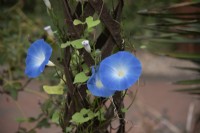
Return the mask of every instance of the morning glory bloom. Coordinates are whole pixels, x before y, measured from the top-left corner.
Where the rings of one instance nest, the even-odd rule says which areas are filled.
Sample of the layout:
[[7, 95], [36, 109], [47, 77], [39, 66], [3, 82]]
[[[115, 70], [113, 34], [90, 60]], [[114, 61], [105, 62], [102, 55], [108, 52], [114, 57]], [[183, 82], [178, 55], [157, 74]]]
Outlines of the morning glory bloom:
[[139, 78], [141, 74], [142, 70], [141, 64], [139, 60], [131, 53], [126, 51], [120, 51], [106, 58], [100, 63], [99, 70], [99, 76], [101, 80], [103, 85], [108, 88], [112, 90], [116, 90], [121, 91], [127, 89], [133, 85]]
[[98, 69], [96, 72], [93, 66], [92, 68], [92, 75], [87, 82], [87, 86], [89, 90], [94, 96], [103, 97], [108, 97], [114, 94], [115, 90], [111, 90], [105, 87], [102, 83], [99, 77]]
[[52, 66], [52, 62], [49, 61], [50, 57], [52, 53], [52, 49], [51, 46], [42, 39], [39, 39], [32, 43], [28, 50], [26, 60], [26, 64], [25, 73], [28, 77], [33, 78], [34, 78], [40, 75], [40, 73], [44, 71], [45, 65], [47, 65], [49, 62]]

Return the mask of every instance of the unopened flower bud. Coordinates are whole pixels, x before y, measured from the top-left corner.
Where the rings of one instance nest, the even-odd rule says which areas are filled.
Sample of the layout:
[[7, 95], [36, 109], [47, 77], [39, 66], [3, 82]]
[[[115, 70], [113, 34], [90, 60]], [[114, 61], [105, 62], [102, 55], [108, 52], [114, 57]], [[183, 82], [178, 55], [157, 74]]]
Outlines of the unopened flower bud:
[[49, 60], [47, 64], [47, 66], [55, 66], [55, 64]]
[[44, 29], [50, 37], [54, 37], [53, 30], [52, 32], [51, 26], [48, 26], [44, 27]]
[[83, 42], [82, 40], [82, 44], [87, 52], [90, 53], [91, 53], [91, 48], [89, 44], [89, 41], [88, 40], [84, 40]]
[[45, 4], [48, 9], [51, 9], [51, 4], [49, 0], [43, 0]]
[[95, 54], [97, 56], [101, 56], [101, 51], [98, 49], [96, 49]]

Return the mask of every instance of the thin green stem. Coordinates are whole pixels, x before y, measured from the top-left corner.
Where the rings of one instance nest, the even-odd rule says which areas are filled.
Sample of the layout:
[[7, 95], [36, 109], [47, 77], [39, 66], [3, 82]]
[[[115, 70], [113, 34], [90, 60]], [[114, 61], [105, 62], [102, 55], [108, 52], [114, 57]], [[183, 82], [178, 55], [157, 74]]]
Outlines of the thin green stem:
[[[132, 100], [131, 103], [127, 108], [128, 109], [131, 107], [134, 102], [136, 98], [136, 96], [138, 92], [138, 88], [137, 87]], [[139, 80], [138, 83], [139, 85]]]
[[26, 92], [28, 92], [36, 95], [41, 97], [45, 99], [48, 99], [49, 97], [38, 92], [34, 90], [26, 89], [23, 90]]

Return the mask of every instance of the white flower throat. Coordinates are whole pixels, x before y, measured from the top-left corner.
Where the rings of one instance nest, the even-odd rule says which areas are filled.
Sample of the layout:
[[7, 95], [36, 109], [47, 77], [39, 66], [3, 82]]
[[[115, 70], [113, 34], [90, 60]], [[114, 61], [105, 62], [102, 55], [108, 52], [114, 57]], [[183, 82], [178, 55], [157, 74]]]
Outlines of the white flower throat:
[[100, 79], [96, 79], [95, 84], [98, 89], [100, 89], [104, 86], [103, 85]]
[[124, 67], [119, 67], [114, 70], [116, 70], [115, 73], [118, 78], [122, 78], [126, 75], [127, 71]]
[[35, 64], [36, 66], [40, 66], [44, 61], [45, 60], [45, 56], [43, 52], [39, 53], [41, 54], [35, 56], [36, 61]]
[[124, 77], [125, 73], [123, 70], [119, 70], [117, 73], [118, 76], [120, 77]]

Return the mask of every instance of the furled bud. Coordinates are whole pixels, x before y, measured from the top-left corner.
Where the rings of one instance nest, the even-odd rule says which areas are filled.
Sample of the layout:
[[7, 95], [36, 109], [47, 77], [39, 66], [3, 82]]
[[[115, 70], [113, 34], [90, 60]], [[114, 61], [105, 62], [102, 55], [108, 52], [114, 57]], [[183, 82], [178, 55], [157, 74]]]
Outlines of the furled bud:
[[48, 9], [51, 9], [51, 4], [49, 0], [43, 0], [45, 4]]
[[53, 32], [51, 28], [51, 26], [47, 26], [45, 27], [44, 28], [44, 29], [50, 37], [54, 38], [54, 36]]
[[55, 64], [49, 60], [47, 64], [47, 66], [55, 66]]
[[89, 41], [88, 40], [84, 40], [83, 42], [82, 40], [82, 44], [87, 52], [90, 53], [91, 53], [91, 48], [89, 44]]

